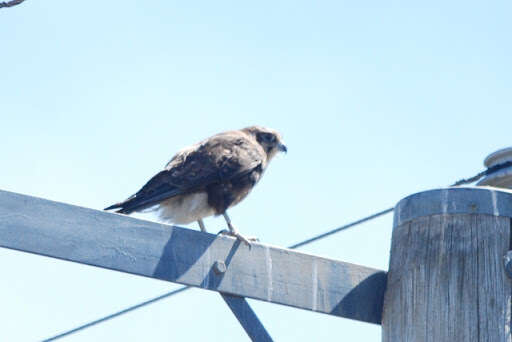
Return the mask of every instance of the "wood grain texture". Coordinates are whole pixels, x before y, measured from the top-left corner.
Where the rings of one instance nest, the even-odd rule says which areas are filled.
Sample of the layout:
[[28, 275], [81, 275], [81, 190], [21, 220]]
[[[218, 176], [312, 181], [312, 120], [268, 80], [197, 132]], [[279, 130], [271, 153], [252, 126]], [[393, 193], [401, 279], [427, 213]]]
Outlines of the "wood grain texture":
[[[232, 238], [136, 219], [122, 215], [84, 208], [0, 190], [0, 247], [4, 247], [173, 282], [244, 297], [252, 298], [333, 315], [379, 324], [381, 320], [383, 298], [386, 282], [386, 273], [379, 270], [284, 249], [255, 243], [251, 249]], [[223, 261], [227, 270], [221, 274], [214, 271], [215, 261]]]
[[[494, 195], [498, 190], [480, 189], [461, 197], [457, 194], [450, 194], [451, 188], [438, 191], [448, 191], [448, 196], [434, 193], [416, 197], [416, 203], [409, 202], [409, 206], [421, 208], [424, 200], [427, 215], [415, 215], [409, 220], [399, 220], [393, 231], [390, 264], [382, 325], [382, 338], [383, 342], [426, 341], [438, 342], [467, 341], [510, 341], [511, 296], [512, 292], [511, 281], [506, 277], [502, 259], [511, 246], [511, 218], [502, 214], [512, 212], [509, 208], [511, 195], [506, 192]], [[491, 208], [491, 214], [472, 213], [476, 208], [466, 204], [483, 195], [482, 200], [474, 202], [484, 208]], [[432, 208], [445, 208], [436, 214], [432, 214]], [[466, 214], [458, 212], [463, 206], [469, 210]], [[449, 208], [455, 208], [458, 213], [449, 213]], [[444, 203], [442, 197], [452, 199]], [[441, 203], [428, 203], [433, 200]]]

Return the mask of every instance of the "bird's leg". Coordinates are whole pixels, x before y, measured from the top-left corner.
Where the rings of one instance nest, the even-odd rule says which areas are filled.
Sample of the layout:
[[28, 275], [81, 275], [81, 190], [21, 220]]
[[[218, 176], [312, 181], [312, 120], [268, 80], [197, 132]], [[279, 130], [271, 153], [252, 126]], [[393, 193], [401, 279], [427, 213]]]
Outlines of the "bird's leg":
[[206, 229], [204, 223], [202, 219], [200, 219], [196, 222], [198, 222], [200, 229], [202, 232], [206, 232]]
[[[228, 234], [233, 236], [245, 243], [246, 245], [250, 246], [250, 241], [258, 241], [258, 239], [256, 238], [247, 238], [240, 234], [232, 224], [230, 219], [226, 212], [224, 212], [223, 215], [225, 219], [228, 226], [229, 230]], [[222, 230], [221, 233], [223, 233]]]

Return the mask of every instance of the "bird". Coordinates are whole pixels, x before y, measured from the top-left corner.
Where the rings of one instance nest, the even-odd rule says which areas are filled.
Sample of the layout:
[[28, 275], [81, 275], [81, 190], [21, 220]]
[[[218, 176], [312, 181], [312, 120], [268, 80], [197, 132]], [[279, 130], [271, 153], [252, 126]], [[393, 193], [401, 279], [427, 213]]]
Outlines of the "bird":
[[103, 210], [117, 209], [116, 213], [127, 214], [144, 211], [150, 208], [157, 211], [161, 220], [175, 224], [187, 224], [197, 221], [201, 231], [207, 232], [203, 219], [206, 217], [223, 215], [229, 230], [224, 230], [220, 232], [233, 236], [250, 246], [249, 239], [240, 234], [233, 224], [226, 210], [243, 201], [259, 181], [270, 162], [279, 152], [288, 152], [279, 132], [273, 129], [260, 126], [251, 126], [242, 129], [222, 132], [181, 150], [172, 157], [163, 170], [154, 175], [141, 189], [124, 201], [114, 204]]

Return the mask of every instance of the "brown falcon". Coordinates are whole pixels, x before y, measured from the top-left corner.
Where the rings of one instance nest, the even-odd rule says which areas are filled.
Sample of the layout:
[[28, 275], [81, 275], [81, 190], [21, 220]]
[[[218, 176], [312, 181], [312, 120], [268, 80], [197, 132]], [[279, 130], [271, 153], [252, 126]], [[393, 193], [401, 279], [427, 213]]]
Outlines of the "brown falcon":
[[175, 224], [185, 224], [195, 221], [199, 224], [201, 231], [206, 231], [202, 218], [214, 215], [223, 215], [229, 229], [229, 234], [234, 236], [248, 244], [248, 240], [241, 235], [234, 227], [226, 211], [244, 199], [261, 177], [271, 159], [280, 151], [286, 152], [288, 148], [283, 144], [280, 134], [273, 129], [257, 126], [251, 126], [244, 129], [220, 133], [178, 152], [169, 162], [164, 169], [151, 178], [139, 191], [124, 201], [105, 208], [104, 210], [119, 209], [115, 212], [126, 214], [154, 207], [158, 210], [161, 219]]

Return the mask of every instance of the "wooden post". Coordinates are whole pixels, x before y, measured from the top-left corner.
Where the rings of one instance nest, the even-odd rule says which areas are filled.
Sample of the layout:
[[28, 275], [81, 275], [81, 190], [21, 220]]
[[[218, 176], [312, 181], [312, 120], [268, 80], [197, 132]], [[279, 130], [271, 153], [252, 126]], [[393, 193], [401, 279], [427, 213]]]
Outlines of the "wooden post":
[[511, 341], [511, 281], [506, 275], [502, 258], [511, 248], [512, 192], [500, 188], [452, 188], [422, 192], [406, 198], [396, 205], [395, 212], [387, 290], [385, 296], [382, 326], [382, 342], [422, 341], [442, 342], [465, 341]]

